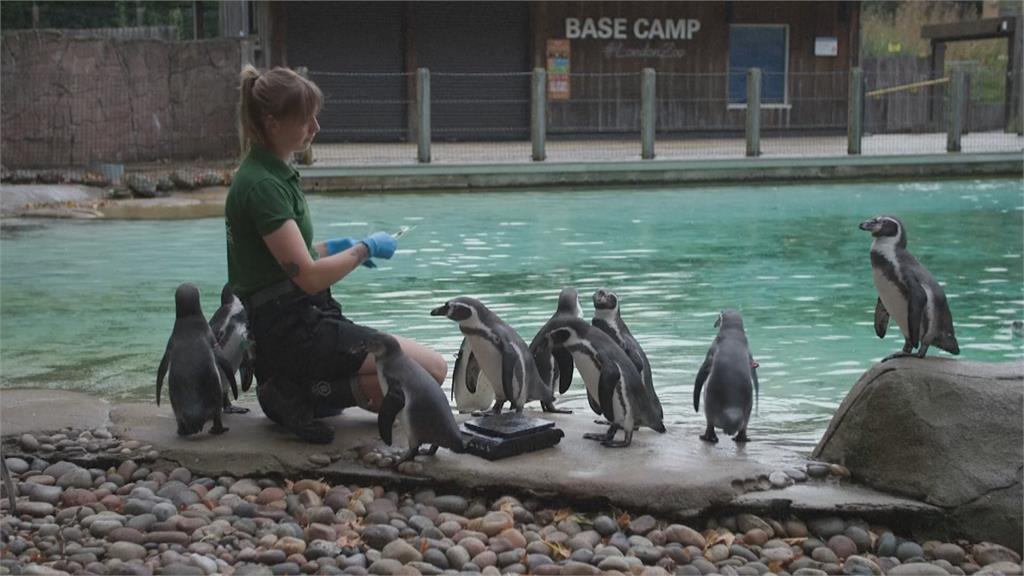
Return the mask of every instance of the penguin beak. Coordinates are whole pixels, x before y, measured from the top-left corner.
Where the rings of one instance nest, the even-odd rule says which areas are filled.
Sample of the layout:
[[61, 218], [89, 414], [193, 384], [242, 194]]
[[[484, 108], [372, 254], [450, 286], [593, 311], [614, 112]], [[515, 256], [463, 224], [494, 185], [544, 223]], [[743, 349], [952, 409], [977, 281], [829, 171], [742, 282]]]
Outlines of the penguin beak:
[[859, 229], [866, 231], [873, 232], [877, 231], [879, 226], [877, 218], [873, 218], [863, 222], [859, 224]]
[[449, 308], [447, 303], [443, 305], [433, 309], [429, 312], [431, 316], [447, 316]]

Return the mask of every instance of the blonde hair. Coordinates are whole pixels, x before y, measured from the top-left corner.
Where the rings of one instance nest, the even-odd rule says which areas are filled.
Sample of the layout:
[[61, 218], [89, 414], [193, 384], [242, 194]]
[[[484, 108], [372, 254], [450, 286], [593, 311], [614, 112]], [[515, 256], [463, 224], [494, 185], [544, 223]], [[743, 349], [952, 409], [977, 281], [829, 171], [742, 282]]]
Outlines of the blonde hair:
[[252, 65], [246, 65], [242, 70], [240, 76], [240, 92], [239, 121], [242, 132], [245, 137], [259, 143], [267, 144], [264, 120], [267, 115], [280, 119], [295, 118], [304, 120], [316, 115], [320, 109], [322, 101], [322, 93], [316, 84], [288, 68], [276, 67], [268, 71], [261, 72]]

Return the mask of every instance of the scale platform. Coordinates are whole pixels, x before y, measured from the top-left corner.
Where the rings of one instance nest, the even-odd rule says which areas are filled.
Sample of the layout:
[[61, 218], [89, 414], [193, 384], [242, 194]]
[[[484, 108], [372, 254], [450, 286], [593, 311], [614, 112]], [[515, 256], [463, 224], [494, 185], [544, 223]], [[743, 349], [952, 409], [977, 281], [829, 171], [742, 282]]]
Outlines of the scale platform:
[[463, 426], [461, 430], [467, 452], [488, 460], [496, 460], [540, 450], [554, 446], [564, 437], [564, 432], [554, 427], [554, 422], [511, 412], [507, 412], [499, 415], [490, 415], [469, 420]]

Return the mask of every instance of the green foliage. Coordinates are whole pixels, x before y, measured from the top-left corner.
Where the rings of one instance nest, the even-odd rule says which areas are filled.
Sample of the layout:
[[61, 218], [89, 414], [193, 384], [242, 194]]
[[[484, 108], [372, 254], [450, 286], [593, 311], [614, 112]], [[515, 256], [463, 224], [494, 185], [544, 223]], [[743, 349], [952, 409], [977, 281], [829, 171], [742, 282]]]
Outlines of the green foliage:
[[[193, 39], [193, 2], [182, 0], [149, 1], [138, 3], [132, 0], [80, 1], [4, 0], [0, 6], [0, 30], [32, 29], [32, 12], [33, 4], [38, 8], [39, 18], [38, 28], [75, 29], [135, 26], [137, 22], [137, 7], [141, 6], [143, 10], [142, 24], [146, 26], [175, 26], [180, 40]], [[207, 1], [204, 5], [203, 20], [206, 37], [215, 36], [217, 32], [217, 2]]]

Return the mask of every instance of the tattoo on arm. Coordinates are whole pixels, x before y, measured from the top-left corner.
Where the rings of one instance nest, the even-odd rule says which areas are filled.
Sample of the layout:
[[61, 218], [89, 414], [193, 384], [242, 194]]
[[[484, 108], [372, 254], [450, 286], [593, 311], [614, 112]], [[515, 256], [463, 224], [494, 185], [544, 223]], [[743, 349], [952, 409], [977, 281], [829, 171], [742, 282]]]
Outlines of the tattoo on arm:
[[300, 272], [300, 268], [297, 264], [290, 262], [282, 263], [282, 267], [290, 279], [298, 276]]

